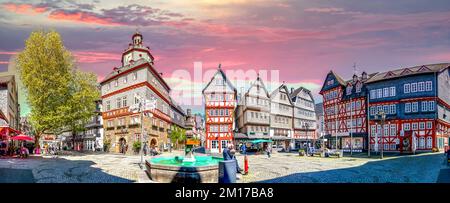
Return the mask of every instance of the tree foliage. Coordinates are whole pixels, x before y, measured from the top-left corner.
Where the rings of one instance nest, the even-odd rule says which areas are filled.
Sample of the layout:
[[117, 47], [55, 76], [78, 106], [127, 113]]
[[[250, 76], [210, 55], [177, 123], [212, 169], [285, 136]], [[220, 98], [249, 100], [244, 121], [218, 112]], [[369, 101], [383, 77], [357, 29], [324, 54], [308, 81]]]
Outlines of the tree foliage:
[[43, 31], [33, 31], [26, 41], [24, 50], [19, 53], [17, 59], [17, 65], [22, 82], [27, 95], [27, 101], [31, 110], [30, 117], [30, 121], [36, 133], [36, 142], [42, 133], [53, 133], [57, 134], [63, 130], [79, 130], [84, 123], [94, 115], [95, 105], [94, 101], [99, 98], [99, 93], [96, 87], [96, 77], [91, 73], [85, 73], [76, 68], [73, 56], [64, 46], [60, 35], [54, 31], [47, 32]]
[[170, 135], [171, 142], [176, 144], [176, 146], [177, 148], [179, 144], [184, 142], [186, 139], [186, 130], [175, 125], [172, 125], [172, 129]]

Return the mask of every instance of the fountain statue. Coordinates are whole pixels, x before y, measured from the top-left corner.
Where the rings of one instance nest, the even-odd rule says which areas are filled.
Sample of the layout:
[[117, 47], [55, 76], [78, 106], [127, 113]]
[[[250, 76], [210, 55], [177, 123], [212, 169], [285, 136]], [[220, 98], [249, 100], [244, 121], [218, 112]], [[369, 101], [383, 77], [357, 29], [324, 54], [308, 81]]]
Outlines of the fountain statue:
[[196, 154], [194, 157], [193, 151], [193, 147], [200, 144], [198, 139], [195, 139], [194, 135], [195, 131], [194, 130], [195, 122], [190, 109], [188, 109], [185, 124], [186, 130], [185, 151], [184, 156], [159, 156], [146, 160], [146, 172], [153, 181], [165, 183], [218, 183], [218, 165], [219, 161], [223, 160], [222, 158], [214, 157], [204, 154]]
[[187, 115], [185, 124], [186, 130], [187, 128], [185, 135], [186, 135], [185, 146], [185, 156], [183, 160], [183, 162], [195, 162], [195, 158], [192, 151], [194, 146], [194, 144], [199, 144], [193, 139], [194, 137], [194, 133], [193, 128], [195, 124], [194, 121], [194, 119], [191, 114], [191, 109], [187, 109]]

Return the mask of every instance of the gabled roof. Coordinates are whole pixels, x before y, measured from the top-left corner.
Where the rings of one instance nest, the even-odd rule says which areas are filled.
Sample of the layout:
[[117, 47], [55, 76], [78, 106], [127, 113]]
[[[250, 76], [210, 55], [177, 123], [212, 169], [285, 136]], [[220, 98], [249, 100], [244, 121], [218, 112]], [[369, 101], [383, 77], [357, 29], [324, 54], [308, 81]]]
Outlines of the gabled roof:
[[221, 74], [222, 77], [235, 93], [237, 92], [236, 88], [233, 85], [228, 79], [225, 74], [221, 68], [221, 64], [219, 64], [218, 69], [218, 70], [213, 76], [211, 79], [203, 89], [202, 92], [203, 94], [204, 92], [209, 86], [213, 80], [213, 79], [217, 74]]
[[[382, 72], [377, 74], [366, 81], [366, 83], [370, 83], [384, 80], [388, 79], [397, 78], [414, 75], [424, 74], [431, 73], [439, 72], [445, 69], [450, 67], [450, 63], [441, 63], [439, 64], [434, 64], [424, 65], [412, 67], [397, 69], [392, 71]], [[386, 78], [385, 75], [390, 72], [391, 72], [396, 75]]]
[[279, 92], [280, 89], [285, 89], [286, 93], [288, 97], [288, 101], [289, 101], [291, 105], [293, 104], [291, 98], [290, 99], [290, 94], [288, 89], [286, 85], [284, 84], [285, 83], [281, 84], [278, 88], [273, 91], [272, 92], [270, 95], [271, 99], [277, 92]]
[[289, 97], [291, 98], [292, 102], [295, 102], [297, 97], [296, 97], [302, 90], [306, 92], [310, 95], [311, 98], [313, 103], [314, 103], [314, 99], [310, 90], [306, 88], [302, 87], [300, 87], [294, 90], [294, 91], [290, 93]]
[[104, 84], [106, 82], [124, 74], [125, 73], [129, 72], [132, 70], [137, 69], [143, 67], [147, 65], [151, 71], [161, 83], [163, 87], [165, 87], [170, 92], [170, 88], [165, 81], [161, 76], [155, 69], [153, 66], [153, 64], [144, 59], [138, 59], [134, 64], [130, 64], [126, 66], [123, 66], [114, 70], [107, 75], [100, 83], [100, 84]]
[[259, 76], [259, 73], [256, 80], [251, 86], [250, 86], [248, 90], [247, 90], [245, 95], [248, 95], [251, 88], [256, 85], [257, 82], [261, 82], [262, 86], [262, 87], [264, 90], [267, 96], [267, 97], [271, 97], [270, 96], [267, 89], [266, 89], [265, 85], [263, 81]]
[[342, 79], [339, 75], [337, 75], [334, 71], [330, 70], [330, 71], [327, 75], [320, 91], [321, 92], [325, 90], [326, 85], [328, 76], [331, 75], [335, 78], [339, 85], [344, 86], [346, 86], [346, 81]]

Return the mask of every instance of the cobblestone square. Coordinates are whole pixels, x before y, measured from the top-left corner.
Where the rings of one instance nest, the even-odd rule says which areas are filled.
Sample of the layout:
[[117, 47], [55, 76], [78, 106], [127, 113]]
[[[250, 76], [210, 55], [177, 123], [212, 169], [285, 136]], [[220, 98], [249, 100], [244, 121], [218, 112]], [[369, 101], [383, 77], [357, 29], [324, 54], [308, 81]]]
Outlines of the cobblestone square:
[[[358, 154], [353, 157], [346, 156], [341, 158], [300, 157], [294, 153], [274, 153], [269, 160], [266, 155], [249, 155], [249, 174], [241, 176], [237, 182], [246, 183], [250, 182], [273, 183], [436, 183], [441, 169], [449, 168], [445, 162], [445, 156], [441, 153], [427, 153], [416, 155], [388, 156], [381, 160], [375, 157], [367, 158], [366, 154]], [[0, 159], [0, 169], [4, 170], [13, 169], [27, 169], [32, 171], [34, 180], [18, 178], [15, 182], [58, 183], [138, 183], [144, 172], [139, 168], [140, 156], [134, 155], [108, 154], [104, 153], [73, 153], [75, 154], [55, 157], [41, 156], [35, 156], [28, 159]], [[240, 167], [244, 166], [244, 155], [237, 155]], [[181, 155], [182, 151], [177, 151], [170, 154], [166, 153], [162, 156]], [[0, 180], [11, 182], [11, 176]]]

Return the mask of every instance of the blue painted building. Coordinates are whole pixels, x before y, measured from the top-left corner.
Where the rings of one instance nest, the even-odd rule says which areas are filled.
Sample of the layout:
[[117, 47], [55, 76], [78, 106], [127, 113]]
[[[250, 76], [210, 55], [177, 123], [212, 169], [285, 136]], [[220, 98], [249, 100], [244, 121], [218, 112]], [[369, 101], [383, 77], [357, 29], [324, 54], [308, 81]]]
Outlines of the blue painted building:
[[[369, 125], [370, 149], [375, 150], [393, 151], [400, 152], [423, 151], [430, 151], [434, 149], [442, 149], [449, 144], [450, 110], [450, 63], [444, 63], [442, 64], [433, 64], [400, 69], [378, 73], [365, 82], [368, 94], [367, 96]], [[384, 124], [382, 118], [374, 116], [383, 111], [387, 115]]]

